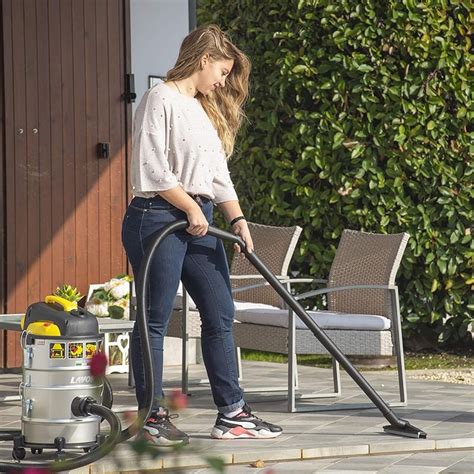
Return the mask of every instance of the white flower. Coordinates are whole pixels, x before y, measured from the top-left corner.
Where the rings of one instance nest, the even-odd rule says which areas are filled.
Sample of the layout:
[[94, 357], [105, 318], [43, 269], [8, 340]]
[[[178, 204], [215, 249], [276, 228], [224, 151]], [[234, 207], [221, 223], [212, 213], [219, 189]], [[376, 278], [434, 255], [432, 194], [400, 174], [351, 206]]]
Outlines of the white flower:
[[114, 299], [119, 300], [125, 297], [129, 293], [130, 289], [130, 283], [125, 280], [121, 279], [112, 279], [104, 285], [104, 290], [108, 292]]
[[109, 316], [108, 309], [108, 305], [106, 302], [98, 304], [92, 301], [88, 301], [85, 305], [85, 309], [93, 314], [98, 317], [107, 317]]
[[110, 291], [115, 285], [116, 287], [117, 282], [121, 282], [121, 280], [120, 279], [112, 278], [111, 280], [105, 283], [103, 287], [106, 292]]
[[109, 305], [111, 305], [120, 307], [124, 309], [124, 314], [123, 319], [129, 319], [129, 300], [124, 298], [121, 299]]

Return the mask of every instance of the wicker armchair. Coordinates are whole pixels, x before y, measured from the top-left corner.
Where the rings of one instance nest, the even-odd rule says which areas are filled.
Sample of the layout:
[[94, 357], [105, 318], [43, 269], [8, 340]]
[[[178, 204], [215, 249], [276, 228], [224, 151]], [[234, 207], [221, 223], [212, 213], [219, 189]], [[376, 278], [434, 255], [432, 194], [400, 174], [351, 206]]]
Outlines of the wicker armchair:
[[[272, 272], [283, 280], [288, 280], [287, 273], [290, 261], [302, 230], [300, 226], [286, 227], [269, 226], [248, 222], [249, 227], [255, 247], [259, 257]], [[271, 307], [285, 308], [283, 301], [272, 288], [264, 283], [264, 279], [247, 260], [239, 254], [235, 253], [233, 257], [230, 270], [232, 289], [233, 293], [238, 293], [239, 301], [257, 301]], [[175, 300], [175, 308], [169, 322], [167, 334], [169, 336], [182, 338], [182, 393], [188, 393], [188, 350], [187, 343], [190, 338], [201, 338], [201, 325], [199, 313], [194, 303], [186, 291], [180, 289]], [[237, 357], [239, 368], [239, 375], [241, 373], [240, 351], [237, 347]], [[236, 310], [244, 308], [246, 304], [236, 301]]]
[[[390, 406], [405, 406], [407, 401], [404, 361], [398, 294], [398, 290], [394, 283], [397, 271], [409, 237], [406, 233], [386, 235], [344, 230], [332, 264], [326, 288], [299, 294], [296, 299], [301, 300], [323, 294], [327, 294], [328, 310], [307, 312], [346, 355], [396, 355], [400, 401]], [[244, 348], [288, 354], [288, 412], [328, 409], [347, 409], [347, 405], [342, 407], [335, 405], [297, 407], [295, 390], [297, 385], [296, 354], [328, 354], [325, 349], [301, 320], [289, 309], [263, 308], [257, 304], [253, 307], [235, 311], [238, 322], [234, 326], [235, 345]], [[313, 398], [338, 397], [341, 392], [340, 386], [339, 365], [333, 361], [334, 392], [329, 394], [303, 394], [298, 398]], [[325, 281], [303, 278], [287, 279], [287, 287], [294, 284]], [[352, 408], [372, 407], [372, 405], [351, 405]], [[260, 299], [254, 298], [255, 303], [259, 303]]]

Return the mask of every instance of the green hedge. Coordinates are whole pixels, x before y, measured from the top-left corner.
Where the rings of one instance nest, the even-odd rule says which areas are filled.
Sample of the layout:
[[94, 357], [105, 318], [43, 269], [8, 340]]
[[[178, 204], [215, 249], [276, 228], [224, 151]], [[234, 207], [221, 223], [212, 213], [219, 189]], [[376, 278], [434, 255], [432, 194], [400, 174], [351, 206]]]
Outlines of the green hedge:
[[422, 335], [436, 341], [457, 343], [470, 340], [467, 329], [474, 306], [472, 295], [473, 275], [473, 164], [473, 94], [468, 76], [472, 73], [471, 34], [473, 14], [467, 1], [432, 1], [421, 3], [413, 1], [345, 0], [341, 1], [293, 0], [254, 1], [200, 0], [198, 4], [198, 23], [218, 23], [249, 56], [252, 62], [251, 97], [246, 109], [250, 124], [241, 132], [231, 171], [245, 211], [251, 220], [269, 224], [288, 225], [300, 224], [304, 230], [293, 266], [304, 274], [327, 275], [342, 229], [348, 228], [381, 233], [408, 232], [411, 236], [397, 279], [401, 292], [405, 336]]

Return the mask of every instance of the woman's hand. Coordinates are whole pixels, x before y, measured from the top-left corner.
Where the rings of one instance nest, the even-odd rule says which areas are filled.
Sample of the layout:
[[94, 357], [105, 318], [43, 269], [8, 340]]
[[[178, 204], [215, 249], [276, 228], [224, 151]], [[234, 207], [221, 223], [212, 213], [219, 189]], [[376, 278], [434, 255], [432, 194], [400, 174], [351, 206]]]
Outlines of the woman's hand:
[[186, 231], [192, 235], [202, 237], [207, 234], [209, 224], [200, 207], [196, 204], [186, 213], [189, 224], [189, 227], [186, 228]]
[[[251, 235], [248, 226], [246, 219], [241, 219], [234, 224], [232, 228], [234, 234], [238, 236], [243, 240], [246, 245], [247, 250], [251, 253], [254, 251], [254, 247]], [[238, 244], [234, 244], [234, 248], [236, 252], [241, 253], [242, 256], [244, 256], [240, 247]]]

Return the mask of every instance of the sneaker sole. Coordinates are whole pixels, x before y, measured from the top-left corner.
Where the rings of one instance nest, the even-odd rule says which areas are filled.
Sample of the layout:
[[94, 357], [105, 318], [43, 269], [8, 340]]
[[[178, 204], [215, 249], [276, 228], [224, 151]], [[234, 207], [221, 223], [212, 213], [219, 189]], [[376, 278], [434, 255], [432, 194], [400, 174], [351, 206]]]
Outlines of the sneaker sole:
[[258, 430], [247, 429], [240, 427], [233, 428], [227, 431], [225, 431], [215, 426], [214, 427], [211, 432], [211, 437], [215, 439], [268, 439], [275, 438], [281, 435], [283, 432], [273, 432], [266, 430]]
[[162, 446], [166, 447], [169, 446], [184, 445], [189, 443], [189, 440], [171, 440], [164, 437], [157, 437], [150, 434], [145, 430], [144, 430], [142, 434], [143, 438], [149, 442], [157, 446]]

